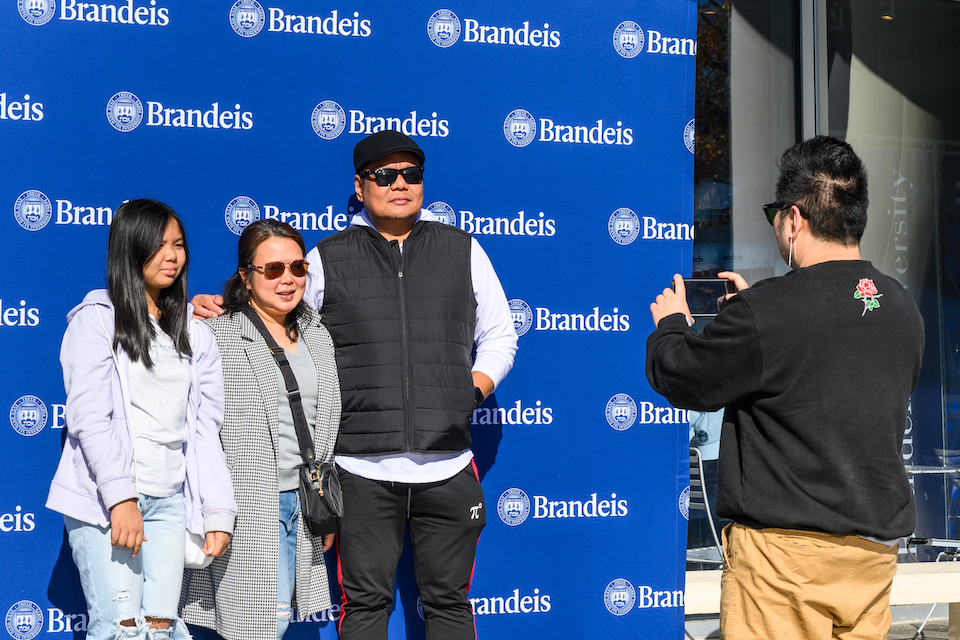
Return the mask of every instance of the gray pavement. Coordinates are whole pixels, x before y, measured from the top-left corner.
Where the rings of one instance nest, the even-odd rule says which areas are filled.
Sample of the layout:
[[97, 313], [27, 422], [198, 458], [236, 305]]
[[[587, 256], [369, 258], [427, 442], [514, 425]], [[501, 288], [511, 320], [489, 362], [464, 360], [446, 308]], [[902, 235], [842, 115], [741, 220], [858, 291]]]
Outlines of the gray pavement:
[[921, 622], [902, 623], [894, 624], [888, 637], [888, 640], [925, 640], [948, 640], [948, 623], [947, 619], [931, 619], [924, 627], [919, 636], [917, 635]]

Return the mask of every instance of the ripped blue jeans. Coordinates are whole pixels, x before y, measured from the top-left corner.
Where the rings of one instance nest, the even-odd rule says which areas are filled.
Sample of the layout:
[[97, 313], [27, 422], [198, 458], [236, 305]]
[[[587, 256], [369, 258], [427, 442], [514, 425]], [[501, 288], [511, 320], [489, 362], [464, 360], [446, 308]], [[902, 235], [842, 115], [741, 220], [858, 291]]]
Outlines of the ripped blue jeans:
[[[87, 604], [89, 618], [87, 636], [88, 640], [185, 640], [190, 637], [185, 625], [176, 618], [183, 574], [185, 530], [184, 502], [182, 492], [167, 498], [158, 498], [139, 494], [139, 507], [143, 516], [145, 541], [136, 557], [132, 557], [132, 549], [111, 546], [111, 530], [65, 517], [69, 541]], [[168, 629], [152, 629], [145, 618], [171, 621]], [[121, 625], [121, 621], [134, 621], [133, 626]]]

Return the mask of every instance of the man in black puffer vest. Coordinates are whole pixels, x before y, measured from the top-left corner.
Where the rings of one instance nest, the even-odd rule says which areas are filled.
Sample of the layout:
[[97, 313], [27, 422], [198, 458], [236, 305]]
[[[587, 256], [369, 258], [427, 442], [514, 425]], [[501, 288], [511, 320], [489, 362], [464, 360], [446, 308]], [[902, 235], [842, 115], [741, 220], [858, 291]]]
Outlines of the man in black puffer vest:
[[356, 196], [365, 208], [353, 217], [350, 227], [321, 241], [306, 257], [310, 265], [304, 300], [319, 311], [335, 342], [344, 410], [335, 453], [344, 495], [344, 520], [338, 539], [338, 558], [343, 604], [338, 627], [340, 640], [386, 640], [388, 616], [393, 604], [393, 582], [407, 529], [410, 536], [428, 639], [475, 639], [472, 607], [467, 597], [479, 533], [485, 523], [485, 504], [471, 450], [470, 421], [472, 412], [511, 369], [518, 341], [503, 289], [485, 253], [471, 235], [442, 223], [422, 209], [424, 153], [410, 137], [388, 129], [361, 140], [354, 150]]

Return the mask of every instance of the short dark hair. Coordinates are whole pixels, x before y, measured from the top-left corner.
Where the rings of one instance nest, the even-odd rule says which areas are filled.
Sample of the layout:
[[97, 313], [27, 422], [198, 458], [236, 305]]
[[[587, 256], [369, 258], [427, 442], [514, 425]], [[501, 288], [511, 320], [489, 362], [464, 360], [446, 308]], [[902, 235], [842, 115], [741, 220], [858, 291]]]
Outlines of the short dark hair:
[[814, 237], [850, 246], [858, 244], [865, 230], [869, 203], [866, 171], [863, 164], [850, 145], [836, 138], [821, 135], [799, 143], [786, 150], [779, 161], [780, 174], [776, 188], [776, 199], [782, 202], [796, 204], [807, 221]]
[[189, 263], [189, 252], [182, 222], [173, 209], [158, 200], [136, 199], [121, 204], [115, 211], [108, 234], [107, 265], [108, 295], [114, 307], [115, 320], [114, 349], [121, 347], [133, 362], [142, 361], [146, 369], [151, 369], [150, 344], [155, 337], [155, 331], [148, 318], [143, 268], [159, 252], [168, 223], [171, 219], [176, 221], [184, 238], [184, 262], [181, 272], [171, 285], [160, 292], [158, 306], [161, 312], [158, 324], [163, 331], [170, 336], [179, 355], [192, 356], [189, 340], [186, 279]]
[[[298, 231], [286, 222], [266, 218], [251, 223], [243, 230], [238, 243], [238, 265], [236, 270], [224, 285], [224, 302], [223, 307], [226, 312], [233, 313], [241, 311], [249, 302], [249, 292], [240, 274], [240, 269], [249, 274], [252, 270], [247, 266], [253, 264], [256, 253], [261, 244], [271, 238], [286, 238], [294, 240], [306, 255], [305, 243]], [[294, 342], [297, 338], [297, 319], [305, 304], [302, 299], [297, 307], [287, 315], [285, 326], [287, 335]]]

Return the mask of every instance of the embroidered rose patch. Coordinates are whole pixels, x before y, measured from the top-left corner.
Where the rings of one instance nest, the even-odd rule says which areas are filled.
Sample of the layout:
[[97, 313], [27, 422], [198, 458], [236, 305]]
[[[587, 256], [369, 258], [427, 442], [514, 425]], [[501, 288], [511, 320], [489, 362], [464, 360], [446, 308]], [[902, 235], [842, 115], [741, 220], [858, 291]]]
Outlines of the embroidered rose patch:
[[860, 280], [853, 298], [862, 300], [864, 303], [863, 317], [867, 311], [871, 311], [880, 307], [878, 298], [884, 295], [879, 293], [877, 288], [872, 280], [864, 278]]

